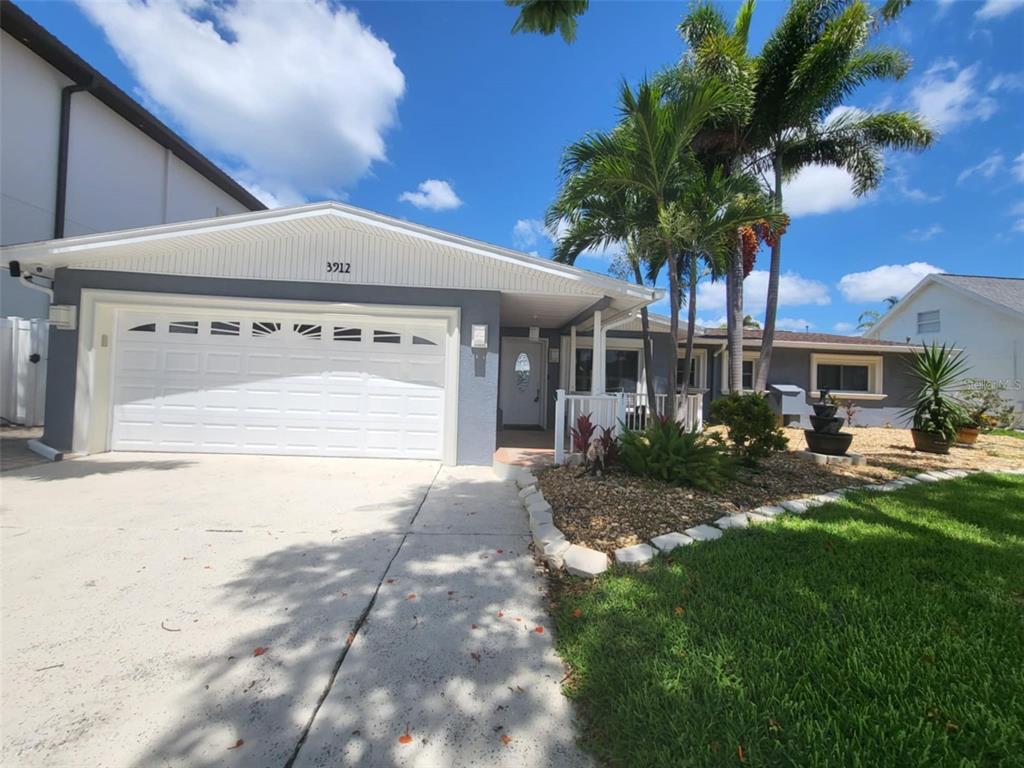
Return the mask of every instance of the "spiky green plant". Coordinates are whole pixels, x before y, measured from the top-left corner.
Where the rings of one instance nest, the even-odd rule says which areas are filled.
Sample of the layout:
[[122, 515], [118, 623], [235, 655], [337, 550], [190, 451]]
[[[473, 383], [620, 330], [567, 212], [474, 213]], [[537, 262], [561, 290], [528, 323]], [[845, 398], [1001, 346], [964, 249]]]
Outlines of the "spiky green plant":
[[940, 435], [947, 442], [954, 442], [960, 427], [969, 417], [957, 391], [969, 366], [962, 350], [933, 343], [929, 345], [922, 344], [921, 351], [917, 352], [909, 363], [909, 372], [917, 387], [912, 399], [912, 404], [901, 413], [902, 417], [910, 421], [914, 430]]

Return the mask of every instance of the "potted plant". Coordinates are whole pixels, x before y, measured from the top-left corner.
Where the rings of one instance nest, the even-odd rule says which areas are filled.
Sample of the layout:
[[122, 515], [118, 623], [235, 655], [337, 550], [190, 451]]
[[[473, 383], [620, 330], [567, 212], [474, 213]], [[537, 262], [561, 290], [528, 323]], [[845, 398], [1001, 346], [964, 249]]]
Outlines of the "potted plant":
[[993, 381], [982, 379], [967, 379], [959, 396], [968, 415], [958, 432], [957, 443], [971, 445], [977, 441], [981, 429], [988, 429], [1010, 423], [1013, 412], [1013, 405], [1004, 399], [1000, 387]]
[[912, 399], [912, 404], [903, 412], [903, 416], [911, 421], [913, 442], [916, 450], [943, 454], [948, 453], [951, 445], [956, 442], [959, 428], [968, 418], [962, 403], [955, 393], [963, 374], [967, 369], [967, 363], [962, 352], [944, 344], [940, 347], [934, 344], [923, 346], [910, 363], [910, 374], [917, 387]]

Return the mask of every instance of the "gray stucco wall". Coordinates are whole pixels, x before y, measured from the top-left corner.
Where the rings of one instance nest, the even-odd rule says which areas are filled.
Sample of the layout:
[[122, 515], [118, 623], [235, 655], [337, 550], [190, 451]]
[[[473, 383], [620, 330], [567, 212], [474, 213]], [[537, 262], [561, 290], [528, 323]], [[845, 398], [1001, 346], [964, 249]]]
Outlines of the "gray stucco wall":
[[[445, 307], [461, 308], [461, 348], [459, 368], [458, 464], [491, 465], [496, 444], [496, 424], [500, 311], [500, 294], [496, 292], [249, 280], [204, 278], [98, 271], [60, 269], [56, 275], [54, 303], [79, 305], [83, 288], [250, 298]], [[49, 346], [44, 443], [62, 450], [69, 450], [72, 442], [78, 331], [51, 331]], [[489, 328], [487, 350], [473, 350], [470, 346], [472, 324], [486, 324]]]
[[[904, 353], [882, 353], [883, 363], [883, 392], [888, 396], [883, 400], [854, 400], [858, 408], [853, 420], [854, 426], [883, 426], [887, 424], [898, 427], [908, 426], [899, 416], [900, 411], [905, 408], [913, 392], [913, 384], [907, 373], [907, 366], [911, 355]], [[809, 390], [811, 350], [776, 347], [773, 352], [769, 384], [790, 384]], [[866, 356], [877, 356], [878, 353], [865, 353]], [[841, 407], [839, 415], [845, 415]], [[814, 401], [808, 395], [808, 402]], [[844, 350], [843, 354], [852, 354]]]

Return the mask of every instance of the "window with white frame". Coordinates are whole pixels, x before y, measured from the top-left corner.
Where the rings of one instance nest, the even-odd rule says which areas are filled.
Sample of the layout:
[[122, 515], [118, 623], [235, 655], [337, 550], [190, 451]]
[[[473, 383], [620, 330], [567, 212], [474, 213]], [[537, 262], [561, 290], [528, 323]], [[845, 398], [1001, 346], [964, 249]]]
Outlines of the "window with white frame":
[[835, 396], [863, 397], [883, 397], [882, 386], [883, 361], [881, 356], [811, 354], [811, 396], [818, 397], [821, 390], [827, 389]]
[[[642, 391], [644, 386], [644, 365], [641, 339], [613, 338], [607, 338], [605, 366], [606, 370], [605, 389], [607, 393], [621, 391], [629, 393]], [[562, 386], [571, 392], [582, 393], [591, 391], [591, 373], [593, 364], [592, 337], [578, 337], [574, 357], [570, 355], [570, 345], [568, 336], [563, 336], [561, 359], [564, 363], [560, 366]]]
[[940, 332], [940, 310], [931, 310], [933, 311], [917, 312], [917, 334], [931, 334]]
[[[743, 391], [753, 391], [757, 374], [760, 353], [756, 351], [743, 351], [742, 372], [741, 386]], [[727, 392], [730, 378], [728, 363], [728, 355], [724, 350], [720, 356], [722, 361], [721, 366], [721, 388], [723, 392]]]
[[[706, 358], [707, 352], [703, 349], [694, 349], [691, 361], [689, 380], [689, 388], [698, 390], [706, 388]], [[677, 360], [676, 383], [677, 391], [681, 391], [683, 382], [683, 374], [685, 362], [685, 349], [681, 348], [679, 352], [679, 356]]]

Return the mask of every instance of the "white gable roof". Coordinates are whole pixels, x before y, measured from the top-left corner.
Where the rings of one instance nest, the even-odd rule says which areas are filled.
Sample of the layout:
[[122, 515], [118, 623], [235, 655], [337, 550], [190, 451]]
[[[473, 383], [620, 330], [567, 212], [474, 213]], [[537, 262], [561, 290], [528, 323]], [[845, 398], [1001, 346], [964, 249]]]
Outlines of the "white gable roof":
[[924, 277], [888, 312], [870, 329], [866, 335], [875, 338], [879, 338], [882, 330], [892, 323], [893, 319], [909, 309], [914, 299], [929, 285], [940, 285], [969, 296], [980, 303], [1000, 312], [1009, 312], [1024, 318], [1024, 278], [959, 275], [935, 273]]
[[[620, 314], [657, 300], [662, 292], [570, 266], [339, 203], [327, 202], [287, 208], [4, 247], [0, 252], [4, 264], [19, 260], [23, 269], [41, 265], [47, 272], [57, 268], [121, 271], [222, 278], [234, 278], [499, 291], [502, 295], [503, 323], [559, 324], [602, 301], [610, 314]], [[348, 263], [347, 271], [328, 271], [327, 262]]]

